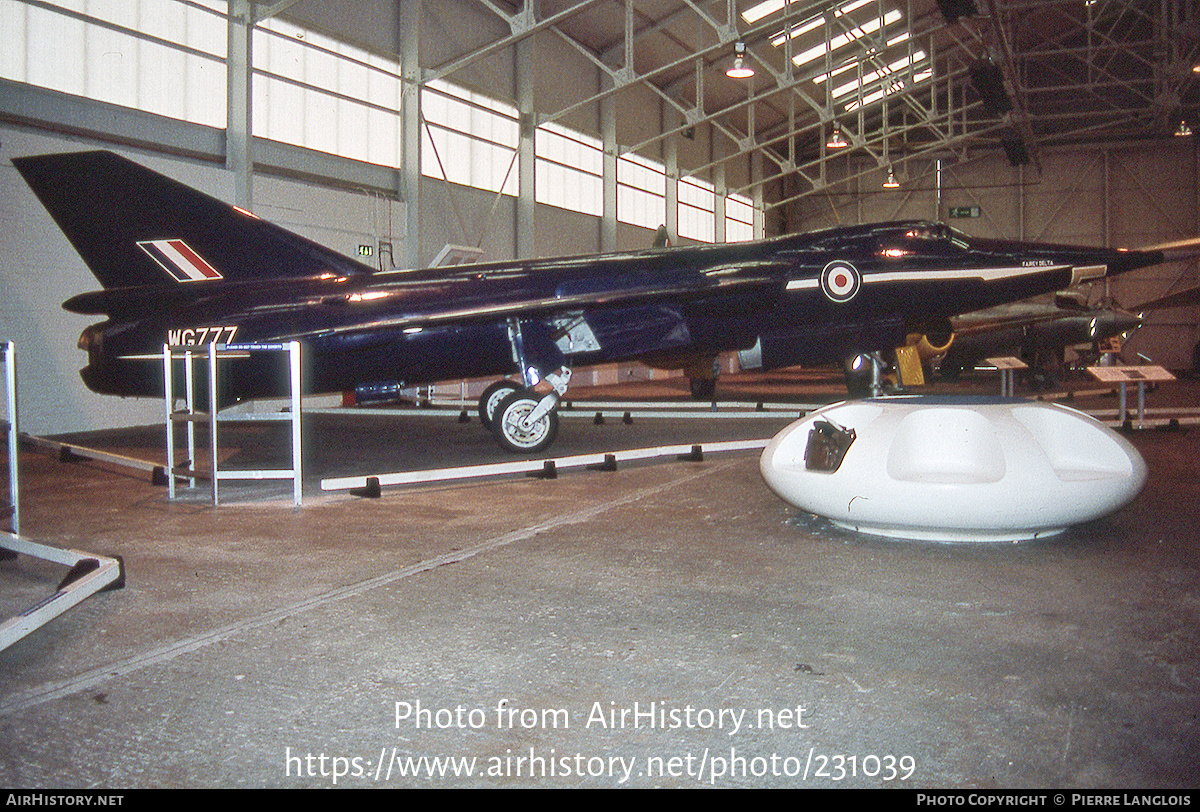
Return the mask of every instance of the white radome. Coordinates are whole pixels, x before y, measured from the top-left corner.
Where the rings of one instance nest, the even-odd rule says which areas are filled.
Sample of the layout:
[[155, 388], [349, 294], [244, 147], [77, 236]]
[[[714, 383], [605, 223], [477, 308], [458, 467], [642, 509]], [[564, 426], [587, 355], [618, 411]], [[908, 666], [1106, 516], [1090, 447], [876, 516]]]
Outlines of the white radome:
[[760, 470], [769, 487], [786, 502], [853, 531], [898, 538], [951, 542], [1023, 541], [1062, 533], [1066, 528], [1108, 515], [1132, 501], [1146, 484], [1147, 468], [1140, 454], [1125, 438], [1083, 413], [1063, 406], [1015, 399], [924, 396], [895, 396], [834, 404], [812, 412], [775, 436], [761, 455]]

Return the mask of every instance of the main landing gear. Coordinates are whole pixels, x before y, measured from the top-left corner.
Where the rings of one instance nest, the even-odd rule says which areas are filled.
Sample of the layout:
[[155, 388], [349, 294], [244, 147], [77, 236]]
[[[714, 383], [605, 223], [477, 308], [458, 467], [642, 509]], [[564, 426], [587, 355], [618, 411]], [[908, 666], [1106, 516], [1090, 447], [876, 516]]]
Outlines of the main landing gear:
[[564, 367], [557, 372], [548, 375], [534, 387], [523, 387], [510, 380], [500, 381], [490, 386], [480, 397], [479, 414], [481, 423], [493, 433], [501, 446], [507, 450], [518, 453], [538, 453], [549, 447], [556, 437], [559, 424], [557, 410], [561, 396], [565, 393], [571, 374], [570, 370]]
[[501, 380], [488, 387], [481, 396], [479, 402], [480, 422], [493, 433], [501, 446], [507, 450], [518, 453], [538, 453], [549, 447], [557, 436], [559, 420], [557, 412], [560, 400], [569, 385], [571, 370], [564, 365], [554, 372], [541, 375], [538, 369], [527, 362], [520, 322], [515, 319], [509, 319], [509, 336], [515, 360], [523, 374], [525, 386], [510, 380]]

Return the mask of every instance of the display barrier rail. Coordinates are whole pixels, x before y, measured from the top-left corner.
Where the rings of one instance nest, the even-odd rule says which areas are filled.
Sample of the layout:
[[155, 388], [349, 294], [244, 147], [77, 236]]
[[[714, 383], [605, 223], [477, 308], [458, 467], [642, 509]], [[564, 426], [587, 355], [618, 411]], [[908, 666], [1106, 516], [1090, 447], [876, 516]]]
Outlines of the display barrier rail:
[[[723, 402], [716, 404], [701, 402], [667, 401], [564, 401], [557, 410], [561, 419], [592, 419], [596, 416], [659, 419], [777, 419], [788, 414], [805, 413], [828, 403], [814, 403]], [[443, 401], [429, 401], [420, 406], [350, 406], [309, 409], [306, 413], [345, 416], [428, 416], [461, 417], [469, 414], [478, 404], [474, 401], [447, 400]]]
[[[293, 503], [298, 507], [302, 505], [302, 476], [300, 346], [297, 341], [279, 344], [209, 344], [202, 348], [191, 345], [163, 345], [168, 495], [170, 499], [176, 498], [176, 477], [187, 479], [189, 487], [195, 487], [198, 479], [210, 480], [213, 505], [220, 505], [219, 482], [234, 480], [293, 480]], [[290, 391], [290, 410], [283, 414], [228, 414], [218, 417], [219, 361], [246, 357], [257, 352], [287, 352]], [[289, 422], [291, 431], [291, 468], [258, 470], [221, 470], [219, 464], [218, 427], [221, 422]], [[199, 410], [196, 405], [194, 364], [202, 358], [207, 361], [208, 412]], [[197, 451], [195, 426], [200, 423], [209, 424], [209, 470], [201, 470], [196, 467]], [[175, 360], [183, 360], [185, 407], [182, 411], [174, 410]], [[184, 465], [175, 465], [175, 426], [178, 422], [185, 424], [188, 459]]]
[[546, 459], [526, 460], [438, 469], [324, 479], [321, 483], [322, 491], [348, 490], [359, 496], [378, 496], [381, 486], [417, 485], [520, 474], [554, 478], [559, 470], [575, 468], [592, 468], [604, 470], [616, 470], [618, 463], [641, 461], [669, 457], [685, 461], [702, 461], [705, 453], [713, 453], [758, 450], [765, 448], [770, 439], [740, 440], [687, 445], [674, 445]]
[[68, 462], [86, 459], [113, 464], [123, 467], [150, 472], [152, 483], [166, 485], [165, 468], [163, 464], [76, 444], [23, 433], [19, 439], [37, 448], [43, 449], [58, 455], [60, 461]]

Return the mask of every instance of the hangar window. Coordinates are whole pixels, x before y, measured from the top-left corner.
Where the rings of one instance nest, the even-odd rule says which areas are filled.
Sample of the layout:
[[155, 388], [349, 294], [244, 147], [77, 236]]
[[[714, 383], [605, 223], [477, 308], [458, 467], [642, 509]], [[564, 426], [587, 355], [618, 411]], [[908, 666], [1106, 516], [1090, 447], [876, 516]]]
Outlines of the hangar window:
[[754, 239], [754, 208], [751, 200], [741, 195], [730, 194], [726, 202], [726, 242], [733, 242], [746, 241]]
[[536, 201], [541, 203], [596, 216], [603, 216], [603, 152], [600, 140], [552, 123], [546, 123], [537, 128], [535, 145], [536, 163]]
[[[0, 0], [0, 78], [220, 129], [227, 127], [227, 0]], [[397, 167], [402, 159], [401, 69], [394, 57], [360, 48], [274, 17], [261, 21], [253, 32], [253, 135], [379, 165]], [[519, 116], [513, 106], [440, 80], [422, 88], [422, 175], [513, 196], [519, 190]], [[538, 128], [535, 142], [537, 202], [603, 217], [603, 146], [598, 138], [547, 123]], [[617, 220], [653, 230], [666, 221], [667, 176], [664, 164], [630, 152], [617, 158]], [[700, 179], [678, 180], [680, 235], [709, 243], [716, 237], [714, 186]], [[749, 199], [731, 194], [726, 203], [726, 238], [731, 241], [754, 237], [754, 210]]]
[[678, 230], [680, 237], [685, 237], [702, 242], [713, 242], [715, 238], [715, 190], [712, 184], [696, 178], [688, 177], [680, 180], [678, 186]]
[[633, 153], [627, 153], [618, 159], [617, 172], [618, 188], [617, 213], [619, 221], [654, 230], [665, 222], [666, 202], [666, 170], [664, 165]]
[[459, 184], [515, 196], [519, 188], [516, 158], [519, 142], [518, 112], [515, 107], [442, 81], [431, 82], [422, 89], [421, 110], [427, 127], [422, 127], [422, 173], [427, 176]]
[[252, 46], [254, 69], [253, 131], [257, 136], [380, 165], [393, 166], [399, 164], [400, 125], [400, 63], [273, 17], [256, 24]]
[[30, 3], [6, 0], [0, 3], [0, 78], [222, 129], [226, 123], [226, 29], [224, 0], [194, 0], [186, 4], [175, 0], [98, 0]]

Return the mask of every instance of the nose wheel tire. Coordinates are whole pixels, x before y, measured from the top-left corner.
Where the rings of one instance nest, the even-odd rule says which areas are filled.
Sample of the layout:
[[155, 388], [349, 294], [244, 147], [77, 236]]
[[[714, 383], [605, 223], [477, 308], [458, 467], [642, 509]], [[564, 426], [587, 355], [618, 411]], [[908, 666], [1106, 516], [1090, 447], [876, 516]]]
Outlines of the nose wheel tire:
[[479, 399], [479, 415], [481, 424], [488, 430], [492, 430], [494, 416], [499, 405], [504, 399], [515, 392], [519, 391], [521, 387], [517, 384], [509, 380], [500, 380], [486, 388]]
[[540, 398], [527, 390], [519, 390], [511, 393], [501, 400], [494, 411], [491, 428], [501, 446], [510, 451], [518, 453], [538, 453], [549, 447], [555, 439], [558, 429], [558, 413], [553, 409], [527, 427], [523, 423], [539, 404]]

